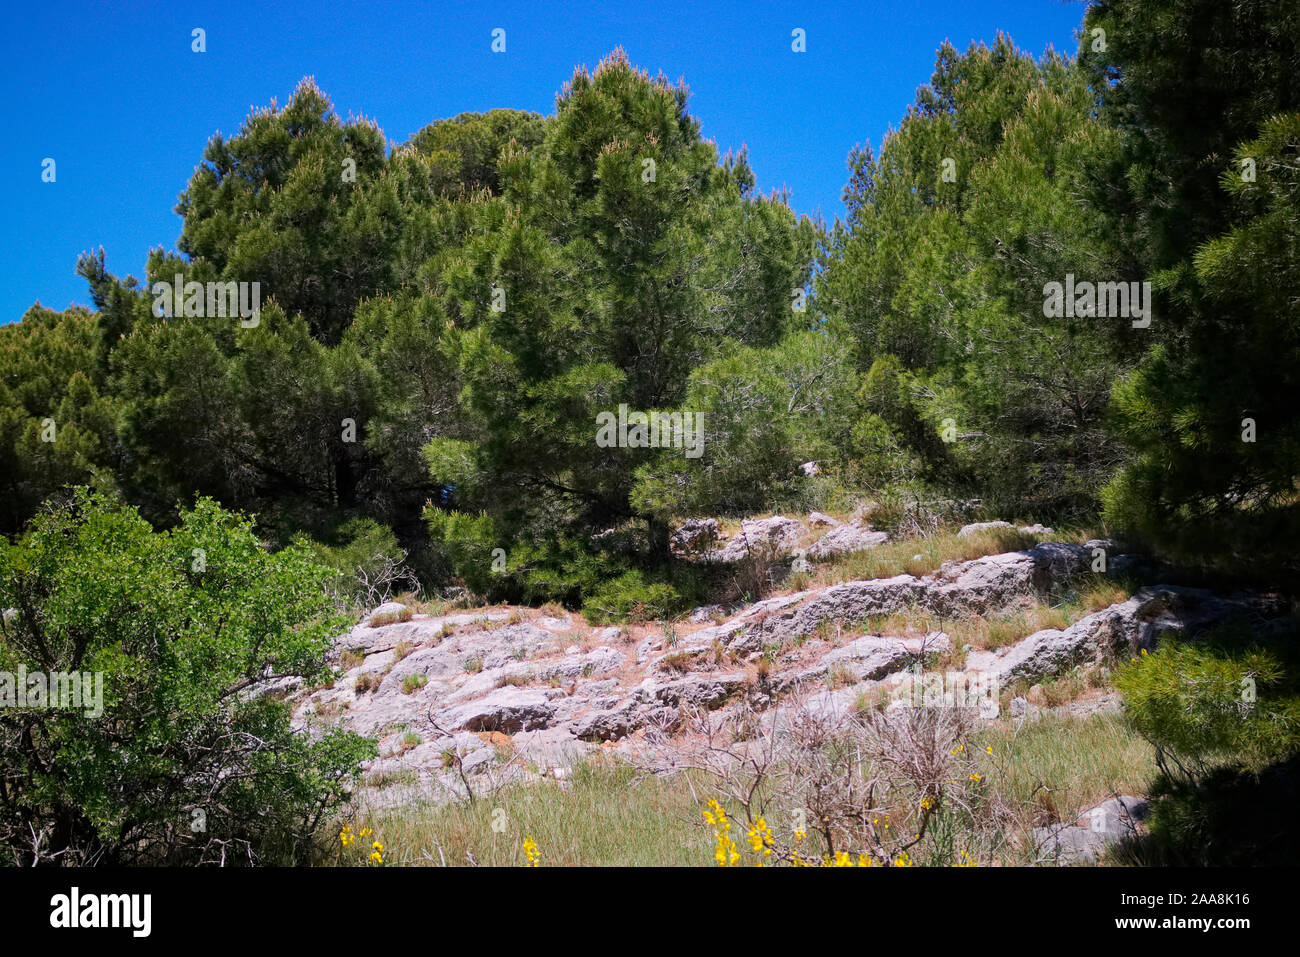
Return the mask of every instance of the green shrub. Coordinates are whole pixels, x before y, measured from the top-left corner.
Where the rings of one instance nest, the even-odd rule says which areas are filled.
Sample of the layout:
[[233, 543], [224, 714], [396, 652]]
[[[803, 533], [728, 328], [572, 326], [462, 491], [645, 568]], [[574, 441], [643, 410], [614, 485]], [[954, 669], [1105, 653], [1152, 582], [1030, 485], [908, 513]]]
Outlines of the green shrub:
[[494, 598], [509, 585], [509, 577], [494, 565], [493, 550], [502, 546], [493, 520], [485, 515], [473, 515], [456, 511], [446, 511], [430, 506], [423, 511], [432, 546], [442, 562], [477, 595]]
[[0, 630], [0, 672], [80, 672], [102, 676], [102, 708], [0, 707], [0, 855], [17, 865], [168, 864], [294, 862], [306, 856], [315, 821], [346, 798], [361, 761], [375, 754], [374, 742], [337, 730], [315, 740], [290, 730], [290, 706], [272, 696], [249, 693], [267, 678], [300, 676], [308, 685], [322, 677], [331, 640], [347, 624], [322, 586], [330, 572], [299, 547], [271, 553], [262, 548], [250, 521], [203, 498], [167, 532], [155, 533], [135, 510], [80, 488], [65, 505], [39, 515], [16, 544], [0, 539], [0, 608], [12, 608]]

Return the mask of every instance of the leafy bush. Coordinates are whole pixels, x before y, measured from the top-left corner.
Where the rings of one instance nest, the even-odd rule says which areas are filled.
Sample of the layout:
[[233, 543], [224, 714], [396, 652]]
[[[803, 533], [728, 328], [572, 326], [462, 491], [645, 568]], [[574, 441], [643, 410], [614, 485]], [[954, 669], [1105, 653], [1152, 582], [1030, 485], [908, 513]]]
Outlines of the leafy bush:
[[504, 585], [494, 566], [492, 550], [501, 546], [493, 520], [485, 515], [473, 515], [457, 511], [446, 511], [430, 506], [423, 511], [432, 546], [445, 565], [475, 594], [492, 598]]
[[678, 448], [665, 449], [638, 470], [630, 502], [639, 512], [664, 516], [686, 514], [743, 514], [767, 509], [823, 507], [825, 481], [812, 483], [799, 466], [813, 460], [824, 471], [843, 457], [841, 449], [851, 426], [851, 400], [858, 380], [849, 358], [848, 336], [841, 330], [803, 330], [790, 333], [770, 349], [737, 345], [692, 373], [681, 410], [684, 414], [701, 413], [703, 432], [698, 457], [688, 457]]
[[38, 514], [26, 536], [15, 544], [0, 540], [0, 608], [13, 608], [0, 625], [0, 671], [82, 672], [102, 676], [102, 708], [0, 708], [0, 852], [15, 864], [168, 864], [290, 862], [304, 858], [317, 821], [345, 798], [360, 761], [374, 755], [373, 742], [336, 730], [314, 740], [291, 730], [288, 704], [256, 691], [265, 682], [294, 676], [310, 682], [322, 675], [332, 638], [347, 624], [321, 586], [329, 572], [298, 547], [271, 554], [260, 545], [249, 520], [202, 498], [171, 530], [156, 534], [135, 510], [80, 488], [67, 505]]

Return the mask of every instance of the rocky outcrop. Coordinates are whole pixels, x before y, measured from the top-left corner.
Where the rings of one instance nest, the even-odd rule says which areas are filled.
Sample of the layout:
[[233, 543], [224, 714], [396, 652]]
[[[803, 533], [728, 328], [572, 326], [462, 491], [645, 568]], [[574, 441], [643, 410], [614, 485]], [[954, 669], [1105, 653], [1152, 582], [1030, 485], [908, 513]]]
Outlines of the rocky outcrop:
[[926, 657], [950, 651], [952, 646], [946, 634], [936, 632], [921, 638], [906, 639], [869, 635], [860, 637], [827, 653], [814, 664], [798, 671], [781, 675], [776, 684], [778, 690], [833, 676], [839, 681], [850, 680], [854, 683], [879, 680], [905, 669], [915, 663], [923, 663]]
[[670, 546], [676, 554], [687, 556], [693, 555], [711, 548], [718, 539], [720, 534], [719, 523], [714, 519], [693, 519], [687, 521], [670, 536]]
[[967, 657], [965, 669], [991, 674], [1004, 684], [1019, 678], [1034, 682], [1059, 673], [1089, 658], [1123, 657], [1154, 649], [1161, 638], [1170, 634], [1189, 636], [1235, 615], [1250, 613], [1280, 614], [1281, 607], [1257, 598], [1220, 598], [1205, 590], [1167, 586], [1146, 587], [1128, 600], [1084, 617], [1062, 630], [1048, 629], [1036, 632], [1015, 645], [998, 651], [974, 652]]
[[[722, 534], [719, 523], [713, 519], [690, 519], [673, 532], [669, 542], [675, 554], [686, 559], [729, 564], [757, 555], [778, 560], [787, 560], [803, 556], [820, 561], [875, 547], [888, 540], [886, 532], [871, 530], [861, 518], [845, 523], [823, 513], [812, 512], [806, 523], [781, 515], [763, 519], [744, 521], [738, 531], [728, 539]], [[815, 541], [805, 549], [800, 545], [815, 537]]]
[[[931, 575], [852, 581], [769, 598], [734, 611], [721, 605], [699, 610], [692, 624], [672, 630], [600, 628], [528, 612], [481, 611], [370, 625], [371, 615], [336, 641], [342, 670], [330, 687], [293, 692], [295, 725], [312, 733], [336, 724], [381, 739], [381, 756], [366, 769], [372, 780], [412, 779], [422, 797], [462, 793], [477, 780], [529, 779], [529, 775], [558, 773], [594, 748], [638, 747], [650, 731], [665, 733], [735, 714], [741, 705], [779, 713], [792, 692], [826, 717], [845, 718], [863, 698], [901, 692], [916, 669], [946, 667], [956, 650], [943, 632], [901, 637], [862, 632], [870, 616], [917, 612], [933, 618], [993, 614], [1059, 595], [1092, 570], [1098, 554], [1105, 554], [1110, 571], [1134, 568], [1109, 540], [1080, 545], [1046, 542], [1025, 550], [948, 563]], [[1011, 703], [1018, 721], [1042, 709], [1035, 684], [1078, 665], [1135, 655], [1173, 634], [1190, 635], [1235, 615], [1276, 616], [1284, 611], [1277, 602], [1255, 596], [1224, 596], [1197, 589], [1158, 584], [1059, 629], [1043, 629], [1001, 650], [968, 649], [961, 668], [985, 690], [1021, 680], [1035, 687]], [[754, 534], [770, 542], [802, 541], [808, 526], [778, 516], [758, 522]], [[827, 518], [828, 535], [862, 532], [865, 526]], [[1066, 848], [1084, 847], [1085, 839], [1070, 832], [1056, 842]]]
[[493, 691], [484, 697], [466, 704], [438, 713], [434, 719], [439, 727], [450, 730], [480, 731], [510, 733], [549, 727], [556, 710], [547, 693], [511, 687], [505, 687]]

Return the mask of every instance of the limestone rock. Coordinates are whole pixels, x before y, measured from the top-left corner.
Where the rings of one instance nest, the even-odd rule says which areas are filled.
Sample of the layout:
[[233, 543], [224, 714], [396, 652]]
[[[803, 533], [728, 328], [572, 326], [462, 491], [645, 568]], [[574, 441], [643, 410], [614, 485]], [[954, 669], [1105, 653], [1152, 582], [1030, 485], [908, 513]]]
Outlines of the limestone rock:
[[958, 534], [958, 538], [963, 538], [989, 530], [1007, 528], [1012, 528], [1011, 524], [1005, 521], [992, 521], [968, 524], [959, 530]]
[[476, 731], [499, 731], [507, 733], [532, 730], [548, 727], [556, 709], [543, 692], [510, 687], [503, 687], [478, 700], [443, 711], [439, 725], [449, 729]]
[[836, 526], [807, 549], [807, 556], [815, 560], [822, 560], [876, 547], [888, 540], [888, 535], [882, 531], [872, 531], [865, 527], [857, 524]]

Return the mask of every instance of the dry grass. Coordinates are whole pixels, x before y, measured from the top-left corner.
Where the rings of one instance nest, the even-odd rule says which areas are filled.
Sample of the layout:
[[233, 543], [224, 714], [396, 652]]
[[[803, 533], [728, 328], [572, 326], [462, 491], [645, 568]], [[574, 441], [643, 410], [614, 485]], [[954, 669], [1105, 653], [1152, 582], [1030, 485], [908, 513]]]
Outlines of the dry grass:
[[[507, 787], [488, 801], [448, 805], [405, 807], [352, 823], [354, 831], [369, 825], [386, 847], [385, 861], [392, 865], [455, 866], [522, 866], [525, 862], [521, 844], [528, 836], [537, 842], [543, 866], [711, 866], [713, 837], [701, 827], [700, 810], [707, 798], [696, 775], [641, 779], [625, 766], [599, 764], [577, 766], [568, 780]], [[327, 854], [320, 863], [330, 863], [337, 855]]]
[[520, 687], [527, 687], [533, 680], [535, 675], [529, 672], [504, 675], [499, 677], [495, 683], [495, 687], [499, 688], [507, 686]]
[[857, 675], [843, 663], [833, 665], [828, 672], [825, 679], [827, 687], [833, 690], [856, 684], [858, 680]]
[[397, 623], [409, 622], [413, 616], [413, 610], [408, 606], [404, 606], [401, 610], [373, 615], [368, 622], [368, 627], [376, 628]]
[[696, 656], [686, 651], [675, 651], [667, 654], [661, 659], [660, 666], [666, 670], [681, 672], [690, 672]]
[[801, 575], [794, 590], [823, 587], [846, 581], [888, 578], [903, 574], [921, 577], [935, 573], [946, 561], [963, 561], [995, 554], [1026, 549], [1044, 540], [1062, 540], [1062, 535], [1041, 536], [1022, 533], [1013, 528], [988, 530], [962, 538], [953, 531], [917, 538], [907, 538], [890, 541], [871, 549], [849, 554], [824, 563], [812, 565], [811, 570]]
[[1017, 819], [1019, 832], [1061, 821], [1072, 823], [1081, 812], [1116, 794], [1144, 794], [1149, 788], [1154, 769], [1152, 747], [1128, 728], [1120, 715], [1101, 715], [1079, 718], [1046, 714], [1023, 725], [991, 728], [979, 735], [979, 744], [992, 748], [990, 777], [994, 777]]
[[450, 607], [449, 603], [443, 599], [435, 598], [426, 600], [413, 592], [406, 592], [391, 599], [406, 606], [415, 614], [436, 617], [445, 613]]
[[[407, 806], [350, 823], [354, 830], [370, 825], [387, 848], [385, 859], [392, 865], [523, 865], [523, 839], [533, 837], [541, 851], [543, 866], [712, 866], [713, 832], [701, 826], [700, 811], [710, 797], [720, 796], [741, 829], [736, 838], [748, 860], [737, 804], [720, 792], [712, 776], [699, 772], [643, 777], [624, 764], [599, 760], [577, 766], [566, 780], [507, 786], [487, 802]], [[952, 848], [969, 849], [979, 864], [1034, 864], [1030, 829], [1060, 821], [1073, 822], [1081, 812], [1118, 793], [1145, 794], [1152, 776], [1152, 749], [1115, 715], [1069, 718], [1046, 715], [1021, 725], [990, 725], [977, 730], [967, 744], [981, 779], [977, 787], [969, 786], [974, 820], [946, 816]], [[788, 838], [791, 802], [781, 792], [772, 794], [767, 814], [779, 837]], [[406, 780], [401, 773], [373, 777], [368, 783], [380, 787]], [[919, 863], [946, 863], [950, 853], [914, 854]], [[985, 817], [986, 801], [974, 793], [985, 794], [999, 809], [996, 818]], [[760, 729], [737, 729], [743, 739], [762, 734]], [[908, 809], [890, 807], [900, 826]], [[336, 858], [326, 853], [323, 864]]]

